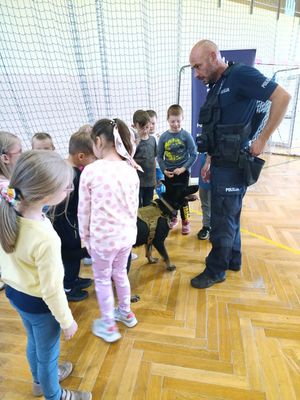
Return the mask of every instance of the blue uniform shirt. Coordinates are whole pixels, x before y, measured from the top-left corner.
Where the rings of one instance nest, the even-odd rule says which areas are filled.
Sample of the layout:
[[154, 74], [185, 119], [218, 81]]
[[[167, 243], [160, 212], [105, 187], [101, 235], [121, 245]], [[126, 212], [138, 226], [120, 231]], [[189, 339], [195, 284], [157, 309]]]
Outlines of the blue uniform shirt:
[[[229, 75], [223, 81], [222, 77], [216, 84], [216, 91], [222, 85], [219, 96], [219, 102], [221, 109], [221, 117], [219, 123], [232, 125], [235, 124], [247, 124], [252, 118], [256, 111], [257, 99], [264, 102], [268, 100], [277, 86], [277, 83], [261, 74], [258, 70], [252, 67], [244, 65], [240, 65], [236, 68], [233, 68]], [[252, 135], [256, 133], [253, 131]]]

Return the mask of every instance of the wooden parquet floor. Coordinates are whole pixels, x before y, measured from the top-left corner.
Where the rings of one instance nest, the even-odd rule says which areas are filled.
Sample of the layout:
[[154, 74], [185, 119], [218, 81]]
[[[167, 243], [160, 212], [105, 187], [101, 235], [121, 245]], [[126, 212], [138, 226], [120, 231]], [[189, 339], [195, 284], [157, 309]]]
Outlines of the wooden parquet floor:
[[[89, 300], [70, 304], [79, 325], [79, 331], [69, 343], [62, 340], [61, 359], [71, 360], [75, 366], [72, 375], [63, 383], [64, 387], [93, 391], [93, 399], [100, 400], [300, 400], [300, 163], [300, 159], [283, 156], [267, 156], [267, 162], [259, 182], [249, 190], [245, 198], [242, 219], [243, 268], [241, 272], [228, 272], [226, 281], [205, 290], [192, 289], [190, 279], [203, 270], [205, 258], [210, 248], [209, 242], [197, 240], [196, 235], [201, 226], [199, 202], [191, 203], [192, 234], [182, 237], [179, 227], [171, 232], [167, 241], [168, 250], [178, 270], [168, 273], [161, 262], [155, 265], [147, 265], [142, 248], [137, 249], [139, 258], [133, 262], [130, 277], [133, 292], [141, 295], [141, 301], [132, 305], [139, 322], [132, 330], [120, 325], [122, 338], [119, 342], [109, 345], [91, 334], [91, 323], [99, 314], [94, 288], [89, 289]], [[5, 294], [0, 292], [0, 400], [31, 399], [31, 378], [25, 355], [25, 336], [20, 320], [8, 303]], [[82, 266], [82, 276], [91, 276], [91, 267]]]

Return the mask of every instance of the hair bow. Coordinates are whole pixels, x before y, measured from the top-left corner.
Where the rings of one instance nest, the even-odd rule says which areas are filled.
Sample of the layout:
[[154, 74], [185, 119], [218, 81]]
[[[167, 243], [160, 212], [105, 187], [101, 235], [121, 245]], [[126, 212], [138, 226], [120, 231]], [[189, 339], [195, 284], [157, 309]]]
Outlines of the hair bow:
[[113, 133], [115, 146], [116, 150], [119, 155], [127, 160], [132, 167], [142, 172], [144, 172], [143, 171], [142, 167], [138, 164], [137, 164], [133, 158], [128, 152], [125, 147], [121, 138], [118, 130], [117, 125], [113, 119], [112, 121], [114, 122], [113, 127]]

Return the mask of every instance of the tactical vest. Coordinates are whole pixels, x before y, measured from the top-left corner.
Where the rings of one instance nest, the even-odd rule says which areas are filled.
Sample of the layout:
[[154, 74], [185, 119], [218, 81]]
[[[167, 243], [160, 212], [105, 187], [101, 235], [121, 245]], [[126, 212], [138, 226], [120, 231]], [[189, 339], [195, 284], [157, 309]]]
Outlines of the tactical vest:
[[233, 69], [239, 68], [242, 64], [237, 64], [229, 63], [229, 67], [224, 71], [220, 85], [217, 89], [212, 88], [208, 95], [204, 106], [200, 109], [199, 121], [202, 125], [202, 133], [207, 140], [207, 151], [212, 157], [212, 164], [216, 166], [232, 166], [237, 167], [243, 170], [245, 185], [247, 186], [251, 185], [257, 181], [264, 164], [264, 160], [250, 154], [248, 149], [245, 149], [245, 144], [251, 135], [253, 122], [253, 129], [255, 129], [255, 112], [252, 116], [250, 120], [247, 124], [224, 125], [219, 124], [221, 116], [221, 108], [219, 102], [219, 96], [225, 81]]
[[152, 242], [155, 235], [157, 224], [158, 219], [162, 216], [162, 212], [158, 206], [154, 201], [151, 205], [144, 207], [139, 208], [138, 211], [138, 217], [147, 224], [149, 231], [147, 242], [150, 243]]
[[249, 138], [251, 131], [251, 121], [247, 124], [223, 125], [219, 124], [221, 117], [221, 109], [219, 101], [219, 96], [226, 79], [232, 71], [238, 69], [242, 64], [237, 64], [229, 63], [229, 66], [222, 75], [221, 82], [216, 89], [214, 86], [209, 92], [207, 96], [206, 101], [201, 108], [199, 116], [199, 123], [202, 124], [202, 135], [207, 141], [207, 152], [214, 158], [218, 160], [223, 164], [230, 163], [228, 164], [238, 163], [240, 151], [244, 142]]

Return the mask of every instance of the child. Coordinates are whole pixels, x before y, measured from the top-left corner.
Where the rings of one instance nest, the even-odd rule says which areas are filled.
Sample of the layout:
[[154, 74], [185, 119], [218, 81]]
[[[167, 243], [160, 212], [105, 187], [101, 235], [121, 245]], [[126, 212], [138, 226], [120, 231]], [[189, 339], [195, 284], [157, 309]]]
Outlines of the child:
[[156, 184], [155, 163], [157, 148], [156, 140], [153, 136], [149, 136], [150, 126], [150, 116], [145, 110], [137, 110], [133, 116], [133, 126], [136, 130], [139, 138], [139, 142], [134, 155], [134, 159], [141, 167], [143, 171], [138, 171], [140, 181], [139, 198], [139, 207], [144, 207], [149, 205], [153, 199], [154, 189]]
[[12, 169], [21, 153], [22, 153], [22, 146], [20, 141], [18, 137], [12, 133], [0, 131], [0, 189], [3, 185], [7, 186], [10, 178]]
[[[0, 225], [6, 229], [0, 229], [0, 257], [3, 268], [3, 278], [6, 283], [6, 294], [12, 305], [20, 315], [27, 333], [27, 358], [30, 366], [33, 379], [33, 396], [40, 396], [44, 394], [46, 399], [57, 400], [88, 400], [92, 398], [91, 393], [63, 390], [59, 384], [58, 360], [60, 349], [60, 332], [62, 328], [66, 340], [71, 339], [76, 332], [78, 327], [69, 308], [62, 284], [63, 276], [63, 266], [61, 260], [59, 238], [53, 229], [50, 222], [42, 212], [43, 205], [56, 205], [65, 198], [70, 189], [72, 181], [72, 170], [60, 156], [54, 152], [29, 151], [22, 154], [17, 161], [10, 180], [9, 187], [2, 188], [0, 195]], [[67, 370], [63, 379], [69, 375], [72, 369], [72, 363], [66, 363]]]
[[[156, 161], [156, 185], [155, 190], [158, 197], [161, 197], [162, 193], [164, 193], [166, 190], [165, 186], [163, 185], [162, 181], [164, 178], [164, 176], [162, 172], [159, 167], [157, 160]], [[157, 113], [153, 110], [147, 110], [147, 112], [150, 117], [150, 130], [149, 134], [154, 136], [153, 137], [155, 138], [157, 145], [159, 140], [160, 135], [156, 132], [157, 117]]]
[[[93, 127], [89, 124], [85, 124], [79, 128], [78, 132], [85, 132], [91, 134], [92, 128]], [[83, 260], [84, 265], [90, 265], [92, 264], [92, 260], [89, 255], [88, 257], [84, 257]], [[82, 166], [78, 168], [82, 171], [84, 167], [85, 166]], [[96, 159], [94, 156], [94, 160]]]
[[[192, 136], [182, 128], [183, 114], [182, 106], [176, 104], [169, 107], [167, 114], [167, 120], [169, 124], [169, 130], [163, 133], [159, 139], [157, 159], [160, 167], [164, 174], [166, 182], [172, 185], [176, 185], [178, 183], [184, 184], [188, 187], [191, 166], [194, 164], [197, 158], [197, 150]], [[190, 233], [189, 212], [188, 201], [186, 201], [180, 211], [182, 222], [182, 234], [185, 235]], [[170, 228], [174, 228], [179, 222], [175, 216], [170, 224]]]
[[203, 180], [201, 170], [202, 172], [202, 168], [209, 169], [210, 159], [205, 153], [200, 153], [200, 163], [199, 186], [199, 193], [201, 205], [202, 213], [202, 222], [203, 226], [202, 227], [197, 234], [198, 240], [204, 240], [209, 239], [211, 227], [210, 228], [211, 205], [211, 190], [210, 183]]
[[53, 141], [51, 135], [47, 133], [42, 132], [40, 133], [35, 133], [33, 137], [32, 138], [31, 145], [32, 143], [32, 150], [55, 150], [55, 145], [54, 147]]
[[[124, 323], [128, 327], [133, 327], [138, 323], [130, 307], [130, 286], [126, 270], [127, 262], [132, 246], [136, 242], [139, 181], [136, 169], [137, 165], [132, 158], [132, 147], [130, 131], [124, 122], [118, 119], [100, 119], [93, 127], [91, 136], [94, 143], [94, 152], [98, 160], [84, 169], [81, 176], [79, 191], [79, 205], [78, 209], [79, 231], [82, 239], [93, 259], [93, 270], [98, 301], [103, 317], [94, 321], [92, 330], [93, 334], [109, 342], [117, 341], [121, 336], [114, 320]], [[112, 286], [112, 278], [116, 288], [119, 305], [114, 310], [114, 298]]]
[[[22, 151], [21, 143], [17, 136], [8, 132], [1, 131], [0, 134], [0, 190], [8, 185], [12, 169]], [[0, 278], [0, 290], [4, 290], [4, 283]], [[0, 266], [0, 277], [1, 275], [1, 264]]]
[[90, 130], [85, 126], [71, 136], [69, 142], [69, 151], [68, 162], [72, 165], [74, 172], [74, 179], [73, 183], [74, 189], [70, 196], [68, 203], [62, 203], [55, 207], [53, 214], [53, 225], [61, 240], [62, 244], [61, 251], [63, 263], [65, 271], [64, 282], [64, 286], [68, 301], [81, 301], [88, 297], [88, 292], [82, 289], [88, 288], [92, 284], [92, 280], [88, 278], [83, 278], [79, 277], [81, 259], [89, 257], [87, 250], [82, 246], [78, 228], [78, 218], [77, 214], [78, 204], [78, 197], [79, 181], [82, 168], [94, 161], [95, 157], [93, 151], [93, 144], [91, 137]]
[[152, 111], [151, 109], [146, 111], [148, 114], [150, 118], [150, 129], [149, 134], [153, 136], [155, 139], [158, 144], [159, 137], [160, 137], [159, 133], [156, 132], [157, 118], [157, 114], [153, 109]]

